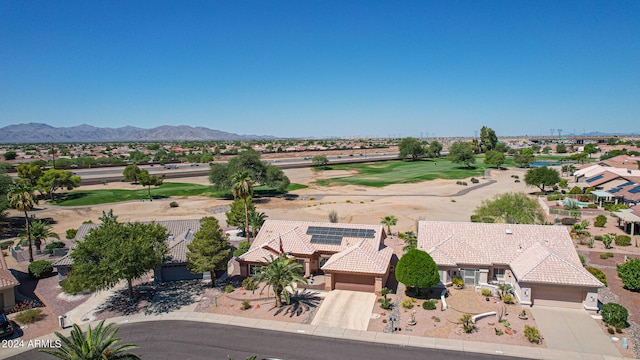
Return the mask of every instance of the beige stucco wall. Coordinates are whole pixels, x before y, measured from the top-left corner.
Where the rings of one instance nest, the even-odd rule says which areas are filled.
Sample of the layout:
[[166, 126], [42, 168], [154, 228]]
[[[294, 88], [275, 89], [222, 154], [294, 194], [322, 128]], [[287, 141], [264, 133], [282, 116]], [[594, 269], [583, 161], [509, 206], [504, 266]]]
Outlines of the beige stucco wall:
[[14, 288], [10, 287], [0, 290], [0, 295], [2, 299], [3, 310], [8, 310], [13, 307], [15, 306], [15, 299]]

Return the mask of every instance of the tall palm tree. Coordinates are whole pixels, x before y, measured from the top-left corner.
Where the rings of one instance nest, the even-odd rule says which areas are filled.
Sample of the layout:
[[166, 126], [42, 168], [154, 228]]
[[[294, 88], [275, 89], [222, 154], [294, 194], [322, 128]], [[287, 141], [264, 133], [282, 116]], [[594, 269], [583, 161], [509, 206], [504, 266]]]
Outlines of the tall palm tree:
[[29, 249], [29, 261], [33, 263], [33, 251], [32, 246], [28, 212], [37, 204], [37, 200], [30, 185], [25, 183], [16, 183], [9, 188], [7, 195], [10, 207], [24, 212], [25, 218], [25, 228]]
[[394, 216], [392, 214], [381, 219], [381, 224], [384, 224], [382, 225], [387, 226], [387, 232], [389, 236], [391, 235], [391, 231], [390, 226], [396, 226], [398, 219]]
[[268, 216], [263, 212], [259, 212], [255, 211], [249, 214], [249, 223], [252, 229], [254, 240], [258, 233], [265, 221]]
[[[38, 220], [29, 223], [31, 239], [33, 240], [33, 243], [38, 251], [41, 250], [41, 244], [46, 241], [47, 238], [51, 238], [60, 239], [59, 235], [51, 231], [52, 227], [45, 222], [46, 221]], [[26, 232], [22, 236], [26, 238]]]
[[257, 283], [265, 282], [263, 289], [267, 287], [273, 288], [277, 308], [282, 307], [282, 296], [288, 305], [290, 302], [290, 295], [286, 288], [296, 282], [308, 283], [304, 277], [304, 273], [302, 269], [302, 265], [296, 261], [295, 257], [288, 257], [284, 254], [280, 254], [277, 258], [271, 257], [258, 273], [255, 278]]
[[240, 198], [243, 200], [245, 211], [245, 231], [247, 242], [250, 242], [249, 231], [249, 217], [247, 205], [247, 199], [253, 195], [253, 181], [250, 177], [248, 171], [242, 171], [234, 174], [232, 178], [233, 185], [232, 186], [232, 193], [235, 198]]
[[102, 360], [113, 360], [118, 359], [137, 360], [141, 359], [137, 355], [125, 352], [139, 346], [133, 344], [115, 345], [123, 339], [114, 337], [118, 330], [118, 327], [109, 332], [115, 324], [112, 323], [103, 328], [104, 320], [98, 323], [94, 330], [89, 326], [85, 335], [78, 325], [74, 324], [71, 333], [70, 339], [58, 332], [55, 333], [62, 343], [62, 347], [51, 349], [41, 349], [40, 352], [46, 353], [60, 359], [89, 360], [99, 359]]

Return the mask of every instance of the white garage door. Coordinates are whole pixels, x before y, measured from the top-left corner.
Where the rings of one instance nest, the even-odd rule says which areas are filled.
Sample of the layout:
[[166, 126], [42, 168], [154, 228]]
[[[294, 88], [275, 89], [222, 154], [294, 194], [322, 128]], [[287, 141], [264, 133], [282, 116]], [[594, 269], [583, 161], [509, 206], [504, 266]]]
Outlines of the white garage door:
[[538, 286], [540, 287], [532, 287], [532, 296], [534, 305], [545, 306], [565, 307], [570, 308], [583, 308], [582, 302], [584, 301], [587, 291], [568, 288]]

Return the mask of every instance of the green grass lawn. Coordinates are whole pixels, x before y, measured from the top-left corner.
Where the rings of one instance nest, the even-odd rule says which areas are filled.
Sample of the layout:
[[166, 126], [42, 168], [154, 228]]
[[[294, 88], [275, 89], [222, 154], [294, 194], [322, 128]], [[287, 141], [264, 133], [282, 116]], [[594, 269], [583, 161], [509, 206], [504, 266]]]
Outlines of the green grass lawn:
[[349, 184], [376, 187], [383, 187], [391, 184], [412, 183], [428, 180], [439, 179], [461, 179], [476, 176], [483, 176], [485, 169], [489, 167], [483, 163], [483, 159], [478, 158], [474, 168], [469, 168], [464, 165], [459, 164], [455, 164], [445, 159], [437, 159], [435, 163], [432, 161], [400, 161], [382, 162], [371, 164], [349, 164], [331, 165], [327, 169], [338, 170], [356, 170], [360, 173], [356, 175], [338, 178], [317, 181], [316, 184], [324, 186]]
[[[118, 202], [132, 200], [148, 199], [148, 191], [146, 187], [141, 187], [135, 190], [79, 190], [70, 192], [55, 200], [53, 204], [61, 206], [84, 206]], [[224, 191], [214, 192], [210, 186], [198, 185], [197, 184], [168, 182], [156, 187], [151, 187], [151, 195], [153, 199], [159, 199], [174, 196], [197, 196], [220, 197], [231, 197], [231, 191]], [[275, 190], [265, 187], [257, 187], [255, 190], [256, 195], [271, 195], [275, 194]], [[293, 183], [288, 187], [288, 191], [305, 188], [305, 185], [297, 184]]]

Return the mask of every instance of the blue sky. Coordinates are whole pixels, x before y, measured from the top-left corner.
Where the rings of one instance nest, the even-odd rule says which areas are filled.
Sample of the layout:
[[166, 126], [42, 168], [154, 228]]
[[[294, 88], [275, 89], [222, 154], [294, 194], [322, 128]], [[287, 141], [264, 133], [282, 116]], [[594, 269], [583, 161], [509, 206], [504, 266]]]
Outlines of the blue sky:
[[563, 133], [596, 131], [640, 133], [640, 1], [255, 1], [4, 1], [0, 2], [0, 126], [37, 121], [55, 126], [89, 125], [111, 127], [130, 125], [147, 128], [162, 125], [191, 125], [244, 134], [265, 134], [284, 137], [371, 136], [471, 136], [483, 125], [491, 127], [500, 135], [547, 135], [551, 129], [563, 128]]

